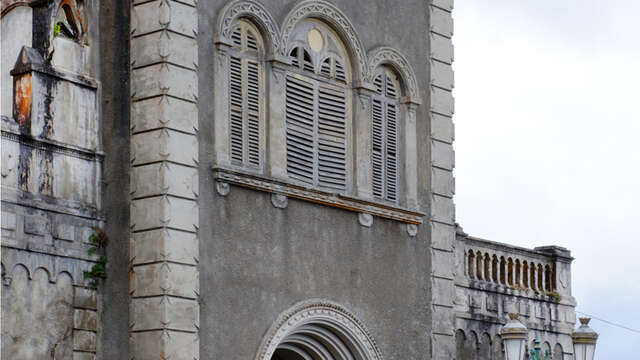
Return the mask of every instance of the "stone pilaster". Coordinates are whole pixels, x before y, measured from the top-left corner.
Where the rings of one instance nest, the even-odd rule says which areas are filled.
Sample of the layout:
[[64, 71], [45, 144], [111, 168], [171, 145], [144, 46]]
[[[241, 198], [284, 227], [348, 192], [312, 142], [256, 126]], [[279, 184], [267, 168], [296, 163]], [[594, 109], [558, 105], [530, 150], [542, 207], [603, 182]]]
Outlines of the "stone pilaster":
[[453, 0], [429, 0], [429, 21], [430, 104], [431, 188], [432, 192], [430, 221], [431, 231], [431, 283], [432, 329], [431, 338], [432, 348], [431, 359], [455, 359], [454, 317], [455, 277], [454, 245], [455, 241], [455, 209], [453, 201], [454, 187], [453, 169], [454, 165], [454, 154], [452, 144], [454, 136], [452, 117], [454, 111], [452, 91], [453, 87], [453, 73], [451, 65], [453, 61], [453, 47], [451, 38], [453, 34], [453, 21], [451, 15]]
[[132, 5], [131, 48], [131, 93], [132, 99], [131, 138], [131, 257], [130, 304], [132, 359], [199, 359], [199, 333], [198, 226], [199, 222], [197, 161], [198, 157], [198, 127], [197, 26], [198, 22], [195, 1], [187, 0], [180, 1], [164, 0], [147, 1], [135, 0]]

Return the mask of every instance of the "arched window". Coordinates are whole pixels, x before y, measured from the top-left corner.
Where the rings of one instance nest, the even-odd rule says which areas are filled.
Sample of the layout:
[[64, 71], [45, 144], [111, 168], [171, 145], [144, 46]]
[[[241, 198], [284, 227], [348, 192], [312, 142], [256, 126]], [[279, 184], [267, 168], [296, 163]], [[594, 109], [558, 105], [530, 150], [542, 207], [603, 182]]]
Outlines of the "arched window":
[[550, 291], [552, 290], [551, 283], [551, 267], [548, 265], [546, 265], [545, 268], [545, 276], [544, 274], [545, 282], [545, 291]]
[[490, 271], [491, 261], [488, 253], [485, 253], [484, 260], [484, 279], [487, 281], [491, 281], [491, 273]]
[[343, 46], [334, 33], [322, 23], [314, 20], [307, 20], [298, 24], [293, 34], [288, 54], [291, 64], [286, 76], [286, 133], [287, 173], [290, 178], [311, 186], [339, 192], [345, 191], [347, 186], [347, 139], [349, 114], [347, 85], [349, 77], [346, 54]]
[[529, 274], [527, 261], [523, 261], [523, 279], [522, 277], [523, 282], [523, 286], [526, 290], [529, 286], [529, 283], [528, 278], [529, 278], [528, 274]]
[[534, 262], [530, 262], [530, 286], [532, 290], [536, 290], [536, 266]]
[[470, 279], [474, 279], [475, 267], [475, 255], [473, 251], [474, 250], [469, 250], [468, 255], [468, 275]]
[[492, 262], [492, 278], [493, 282], [498, 283], [499, 278], [498, 277], [498, 272], [499, 274], [498, 267], [498, 260], [496, 255], [493, 255]]
[[372, 99], [372, 159], [373, 181], [373, 193], [375, 198], [396, 202], [398, 198], [398, 158], [399, 108], [398, 103], [400, 86], [396, 75], [386, 67], [379, 67], [374, 80], [375, 93]]
[[543, 274], [543, 268], [541, 264], [538, 264], [537, 278], [537, 282], [538, 288], [540, 291], [544, 291]]
[[263, 44], [258, 31], [252, 24], [244, 20], [240, 20], [231, 35], [232, 46], [229, 52], [229, 123], [230, 147], [229, 151], [232, 164], [253, 168], [261, 168], [263, 160], [263, 123], [264, 111], [263, 70], [260, 62], [263, 51]]
[[500, 257], [500, 275], [499, 282], [506, 285], [506, 273], [505, 275], [506, 269], [506, 261], [504, 257]]
[[515, 264], [515, 285], [520, 286], [521, 286], [521, 272], [522, 274], [520, 260], [518, 259], [516, 259]]
[[477, 252], [476, 265], [476, 275], [477, 279], [482, 280], [484, 276], [483, 271], [482, 263], [483, 259], [482, 253], [479, 251]]

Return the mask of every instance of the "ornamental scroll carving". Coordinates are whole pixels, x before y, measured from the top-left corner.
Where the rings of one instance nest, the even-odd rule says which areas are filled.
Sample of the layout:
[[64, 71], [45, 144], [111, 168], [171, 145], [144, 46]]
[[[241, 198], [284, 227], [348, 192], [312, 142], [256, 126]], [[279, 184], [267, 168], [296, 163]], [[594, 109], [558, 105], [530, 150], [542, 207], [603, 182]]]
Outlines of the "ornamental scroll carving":
[[378, 348], [376, 343], [362, 322], [352, 313], [340, 305], [330, 300], [316, 299], [311, 299], [297, 304], [279, 316], [276, 321], [269, 330], [256, 356], [256, 360], [265, 360], [270, 359], [280, 342], [301, 326], [308, 323], [319, 322], [333, 324], [337, 327], [349, 337], [355, 341], [357, 345], [363, 353], [365, 359], [376, 360], [382, 360], [383, 358]]
[[377, 47], [369, 52], [368, 69], [368, 77], [364, 80], [367, 82], [372, 83], [373, 81], [372, 77], [377, 67], [381, 65], [388, 65], [394, 68], [398, 72], [401, 77], [407, 92], [407, 94], [412, 102], [418, 101], [420, 95], [415, 74], [407, 59], [398, 51], [392, 47]]
[[245, 17], [253, 20], [267, 38], [267, 51], [271, 54], [275, 54], [277, 48], [281, 42], [279, 29], [274, 20], [267, 10], [260, 3], [249, 0], [237, 0], [229, 3], [224, 7], [219, 16], [218, 21], [218, 31], [222, 41], [230, 43], [231, 34], [235, 20]]
[[367, 67], [366, 54], [354, 27], [346, 15], [329, 2], [318, 0], [308, 0], [300, 3], [289, 12], [281, 26], [281, 42], [278, 50], [282, 56], [286, 56], [287, 46], [291, 35], [297, 23], [306, 18], [317, 18], [323, 20], [329, 24], [341, 35], [351, 53], [351, 55], [355, 57], [356, 69], [355, 79], [363, 79], [369, 77]]

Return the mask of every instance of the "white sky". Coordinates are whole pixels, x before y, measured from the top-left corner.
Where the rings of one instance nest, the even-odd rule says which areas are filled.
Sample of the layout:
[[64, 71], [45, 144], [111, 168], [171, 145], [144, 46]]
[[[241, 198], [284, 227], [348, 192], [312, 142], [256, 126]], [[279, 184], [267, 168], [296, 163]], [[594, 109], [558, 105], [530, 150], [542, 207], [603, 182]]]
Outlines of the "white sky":
[[[454, 119], [456, 126], [456, 190], [457, 220], [467, 233], [492, 240], [529, 247], [554, 244], [570, 248], [573, 256], [573, 293], [578, 302], [577, 310], [640, 330], [640, 0], [466, 0], [456, 2], [454, 12], [455, 36], [456, 113]], [[640, 334], [618, 328], [594, 319], [589, 325], [600, 334], [595, 359], [640, 359]]]

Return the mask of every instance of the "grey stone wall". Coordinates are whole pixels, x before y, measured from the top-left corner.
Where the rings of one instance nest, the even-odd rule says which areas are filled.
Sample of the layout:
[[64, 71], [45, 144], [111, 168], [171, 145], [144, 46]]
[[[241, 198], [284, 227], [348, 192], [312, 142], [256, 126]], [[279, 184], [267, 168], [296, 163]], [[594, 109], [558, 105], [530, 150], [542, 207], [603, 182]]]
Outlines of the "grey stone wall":
[[[200, 353], [216, 358], [254, 358], [266, 333], [278, 316], [297, 302], [314, 298], [329, 299], [352, 311], [368, 329], [384, 358], [431, 359], [431, 272], [430, 225], [426, 220], [419, 226], [415, 237], [408, 234], [406, 222], [375, 216], [370, 218], [338, 207], [333, 203], [327, 206], [289, 196], [288, 201], [272, 197], [269, 185], [292, 196], [280, 179], [276, 182], [267, 174], [252, 182], [253, 191], [236, 184], [242, 176], [235, 174], [222, 178], [210, 169], [217, 167], [215, 125], [221, 119], [215, 101], [201, 101], [199, 105], [200, 187]], [[427, 36], [429, 7], [422, 1], [334, 1], [334, 5], [350, 20], [366, 52], [380, 46], [392, 46], [406, 56], [414, 71], [421, 97], [415, 111], [416, 126], [417, 208], [426, 212], [431, 206], [430, 178], [429, 65]], [[216, 73], [219, 53], [214, 41], [217, 37], [216, 21], [227, 1], [199, 1], [199, 99], [215, 99], [219, 83], [227, 80]], [[298, 1], [266, 1], [261, 2], [279, 27]], [[297, 196], [317, 199], [319, 195], [296, 191]], [[455, 346], [450, 330], [451, 350]], [[285, 90], [281, 85], [273, 91]]]
[[2, 151], [2, 357], [15, 359], [64, 358], [93, 359], [98, 350], [99, 315], [100, 301], [97, 290], [88, 286], [82, 272], [90, 270], [100, 254], [88, 255], [89, 239], [95, 227], [103, 227], [105, 218], [102, 209], [102, 148], [99, 97], [100, 92], [98, 55], [100, 51], [98, 33], [99, 10], [97, 0], [78, 3], [68, 1], [77, 31], [74, 38], [55, 37], [54, 21], [60, 10], [61, 1], [34, 2], [30, 8], [26, 2], [3, 2], [2, 23], [2, 107], [1, 111]]

